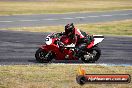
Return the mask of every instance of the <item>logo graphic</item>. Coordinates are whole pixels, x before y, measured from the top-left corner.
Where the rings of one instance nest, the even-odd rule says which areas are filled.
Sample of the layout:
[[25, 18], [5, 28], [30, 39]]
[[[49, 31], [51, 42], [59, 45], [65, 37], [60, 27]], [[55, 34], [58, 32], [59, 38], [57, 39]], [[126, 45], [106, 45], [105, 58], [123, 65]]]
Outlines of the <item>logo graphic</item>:
[[86, 72], [84, 68], [83, 70], [80, 66], [79, 70], [79, 74], [77, 74], [76, 79], [77, 83], [81, 85], [85, 84], [86, 83], [130, 83], [131, 79], [130, 75], [128, 74], [86, 74]]

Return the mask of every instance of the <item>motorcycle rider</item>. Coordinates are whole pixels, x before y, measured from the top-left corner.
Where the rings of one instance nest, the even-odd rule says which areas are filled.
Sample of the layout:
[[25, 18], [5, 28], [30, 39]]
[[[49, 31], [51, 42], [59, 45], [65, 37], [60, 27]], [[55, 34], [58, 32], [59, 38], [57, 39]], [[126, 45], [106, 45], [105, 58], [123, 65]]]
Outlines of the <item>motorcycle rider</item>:
[[93, 42], [93, 36], [89, 35], [75, 27], [73, 23], [72, 23], [65, 25], [65, 32], [63, 32], [63, 36], [62, 36], [61, 40], [65, 45], [74, 44], [75, 44], [75, 48], [78, 53], [74, 56], [78, 56], [83, 52], [84, 48], [85, 50], [86, 48], [91, 42], [92, 40]]

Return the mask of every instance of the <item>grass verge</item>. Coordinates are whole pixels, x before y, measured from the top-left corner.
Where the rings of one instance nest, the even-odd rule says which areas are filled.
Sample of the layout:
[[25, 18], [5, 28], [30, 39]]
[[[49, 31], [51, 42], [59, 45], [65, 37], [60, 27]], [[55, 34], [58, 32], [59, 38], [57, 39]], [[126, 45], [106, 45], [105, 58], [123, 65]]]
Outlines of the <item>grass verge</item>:
[[33, 2], [26, 2], [25, 0], [25, 2], [21, 0], [22, 1], [18, 0], [20, 1], [14, 0], [13, 2], [9, 0], [7, 1], [2, 1], [4, 0], [0, 1], [0, 15], [8, 15], [25, 14], [37, 14], [54, 13], [61, 13], [78, 12], [101, 11], [118, 10], [125, 10], [132, 9], [132, 0], [48, 0], [41, 2], [36, 2], [33, 0], [31, 1]]
[[[111, 35], [120, 35], [118, 36], [123, 35], [132, 36], [132, 20], [125, 20], [123, 21], [116, 21], [103, 23], [87, 24], [75, 24], [78, 28], [82, 30], [91, 34], [96, 34]], [[64, 26], [45, 26], [41, 27], [29, 27], [13, 28], [7, 28], [6, 30], [22, 31], [38, 32], [63, 32], [64, 30]]]
[[[131, 83], [127, 84], [90, 84], [82, 86], [81, 87], [78, 83], [77, 85], [75, 78], [76, 78], [77, 71], [79, 67], [78, 65], [63, 65], [50, 64], [46, 65], [24, 65], [4, 66], [0, 66], [0, 88], [82, 88], [80, 87], [87, 88], [106, 88], [107, 85], [107, 88], [132, 88], [132, 84]], [[132, 66], [109, 66], [91, 65], [82, 65], [82, 67], [86, 69], [87, 72], [85, 73], [90, 74], [130, 74], [132, 77]]]

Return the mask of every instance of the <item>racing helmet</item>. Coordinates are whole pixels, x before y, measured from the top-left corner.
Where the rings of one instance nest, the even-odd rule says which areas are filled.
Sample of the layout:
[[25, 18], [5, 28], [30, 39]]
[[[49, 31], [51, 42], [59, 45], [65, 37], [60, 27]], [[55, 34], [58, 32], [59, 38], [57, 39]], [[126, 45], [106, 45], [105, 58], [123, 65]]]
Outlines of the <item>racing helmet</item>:
[[71, 24], [67, 24], [65, 27], [65, 34], [69, 36], [71, 36], [72, 35], [74, 31], [74, 27], [73, 23], [69, 23]]

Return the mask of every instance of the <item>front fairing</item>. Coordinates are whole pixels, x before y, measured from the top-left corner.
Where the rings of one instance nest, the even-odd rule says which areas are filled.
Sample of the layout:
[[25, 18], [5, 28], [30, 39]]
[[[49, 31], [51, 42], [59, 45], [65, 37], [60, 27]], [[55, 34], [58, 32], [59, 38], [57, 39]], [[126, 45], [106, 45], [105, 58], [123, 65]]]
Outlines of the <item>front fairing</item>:
[[56, 60], [60, 60], [64, 58], [64, 55], [60, 50], [58, 46], [54, 44], [48, 45], [44, 44], [46, 45], [42, 45], [41, 48], [45, 51], [49, 52], [50, 51], [54, 52], [54, 53], [56, 57], [55, 58]]

